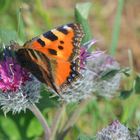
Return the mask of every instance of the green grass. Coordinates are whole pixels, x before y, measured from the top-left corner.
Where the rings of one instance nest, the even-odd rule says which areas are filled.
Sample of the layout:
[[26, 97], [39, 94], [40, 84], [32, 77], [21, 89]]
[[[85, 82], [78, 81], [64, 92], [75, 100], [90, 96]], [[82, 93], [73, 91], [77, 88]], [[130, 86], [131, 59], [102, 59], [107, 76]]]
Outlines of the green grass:
[[110, 50], [109, 50], [111, 55], [115, 55], [116, 54], [116, 50], [118, 46], [119, 36], [121, 25], [121, 20], [123, 9], [124, 4], [124, 0], [118, 0], [118, 4], [116, 14], [114, 20], [113, 29], [111, 43]]

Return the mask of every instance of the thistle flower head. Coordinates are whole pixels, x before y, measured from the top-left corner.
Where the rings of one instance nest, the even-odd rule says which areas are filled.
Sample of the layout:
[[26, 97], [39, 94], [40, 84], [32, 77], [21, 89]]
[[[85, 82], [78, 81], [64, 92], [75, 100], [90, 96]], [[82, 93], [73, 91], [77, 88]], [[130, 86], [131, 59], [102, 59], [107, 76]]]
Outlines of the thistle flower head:
[[102, 51], [97, 51], [89, 52], [89, 48], [97, 42], [98, 41], [94, 40], [94, 39], [82, 45], [80, 51], [80, 57], [79, 55], [80, 61], [80, 72], [82, 76], [82, 78], [81, 78], [75, 82], [68, 88], [62, 93], [62, 97], [63, 97], [65, 101], [69, 102], [73, 102], [81, 100], [90, 96], [91, 96], [92, 93], [98, 93], [98, 95], [107, 96], [112, 97], [116, 91], [119, 87], [121, 78], [121, 74], [119, 73], [120, 67], [118, 63], [113, 57], [106, 54]]
[[96, 43], [97, 41], [93, 39], [93, 40], [88, 41], [88, 42], [81, 46], [80, 51], [80, 57], [79, 55], [80, 61], [80, 65], [81, 69], [84, 69], [86, 66], [87, 59], [91, 57], [91, 53], [88, 51], [90, 47]]
[[36, 79], [36, 78], [31, 75], [28, 71], [20, 66], [17, 61], [12, 55], [12, 51], [6, 48], [4, 50], [3, 56], [4, 54], [3, 60], [0, 61], [0, 105], [4, 112], [5, 113], [11, 111], [14, 113], [22, 111], [20, 110], [24, 110], [32, 103], [30, 102], [37, 103], [40, 97], [39, 93], [40, 85], [40, 84]]
[[130, 133], [128, 129], [128, 128], [123, 125], [117, 120], [115, 121], [113, 121], [108, 127], [104, 128], [99, 132], [97, 133], [96, 138], [98, 140], [130, 140], [131, 138]]
[[113, 97], [116, 92], [119, 88], [121, 79], [120, 67], [118, 62], [111, 56], [108, 55], [104, 53], [100, 53], [98, 56], [94, 57], [94, 60], [88, 59], [87, 64], [88, 69], [95, 73], [93, 73], [94, 80], [92, 81], [93, 85], [96, 89], [96, 91], [95, 91], [98, 95], [110, 97]]
[[4, 92], [11, 91], [9, 90], [13, 91], [17, 91], [21, 85], [24, 85], [27, 80], [30, 80], [29, 75], [29, 71], [28, 73], [25, 69], [21, 68], [15, 59], [11, 57], [6, 57], [6, 59], [0, 62], [0, 89]]

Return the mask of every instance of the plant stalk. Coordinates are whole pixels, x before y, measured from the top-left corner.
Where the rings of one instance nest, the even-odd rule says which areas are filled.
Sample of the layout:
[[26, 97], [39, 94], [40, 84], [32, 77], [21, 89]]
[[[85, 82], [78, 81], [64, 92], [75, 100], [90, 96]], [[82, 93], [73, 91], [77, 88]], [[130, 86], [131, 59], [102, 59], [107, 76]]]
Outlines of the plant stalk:
[[111, 55], [115, 55], [116, 54], [116, 50], [118, 45], [119, 36], [121, 23], [122, 11], [123, 13], [124, 0], [118, 0], [118, 6], [115, 18], [113, 30], [112, 35], [112, 40], [110, 50], [109, 50]]
[[54, 140], [58, 130], [58, 126], [60, 129], [60, 122], [62, 121], [62, 117], [64, 114], [66, 105], [65, 104], [64, 102], [61, 107], [60, 107], [56, 113], [52, 123], [51, 129], [51, 133], [50, 140]]
[[45, 136], [45, 140], [50, 140], [51, 131], [45, 119], [40, 111], [35, 104], [31, 104], [28, 108], [31, 112], [32, 110], [32, 112], [37, 118], [40, 122], [44, 130]]

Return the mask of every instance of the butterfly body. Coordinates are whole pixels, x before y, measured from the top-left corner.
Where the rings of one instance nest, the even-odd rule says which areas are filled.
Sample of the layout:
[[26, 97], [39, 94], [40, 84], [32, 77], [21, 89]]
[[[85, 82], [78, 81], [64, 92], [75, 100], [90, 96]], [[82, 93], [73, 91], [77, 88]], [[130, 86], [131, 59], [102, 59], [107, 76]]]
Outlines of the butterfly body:
[[16, 55], [18, 60], [23, 67], [25, 67], [42, 82], [47, 84], [50, 87], [57, 93], [60, 94], [60, 93], [65, 87], [69, 85], [80, 76], [79, 71], [79, 60], [78, 56], [79, 56], [80, 43], [82, 39], [83, 35], [82, 27], [78, 24], [66, 24], [68, 25], [61, 26], [55, 29], [49, 31], [25, 43], [22, 48], [21, 48], [16, 51]]

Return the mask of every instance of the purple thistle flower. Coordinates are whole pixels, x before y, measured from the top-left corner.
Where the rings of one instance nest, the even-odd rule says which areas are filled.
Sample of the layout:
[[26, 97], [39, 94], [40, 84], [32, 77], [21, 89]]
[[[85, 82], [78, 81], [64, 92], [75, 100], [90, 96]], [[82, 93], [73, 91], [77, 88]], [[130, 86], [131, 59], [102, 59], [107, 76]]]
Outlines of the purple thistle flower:
[[[88, 50], [91, 46], [95, 44], [97, 41], [93, 39], [94, 40], [89, 41], [82, 46], [81, 45], [80, 52], [80, 65], [81, 69], [84, 69], [86, 65], [86, 62], [88, 58], [91, 58], [91, 54]], [[99, 51], [99, 53], [100, 53], [100, 52]], [[95, 55], [94, 54], [94, 56], [95, 56]]]
[[[90, 96], [91, 96], [92, 93], [96, 93], [99, 95], [111, 97], [115, 94], [118, 89], [120, 85], [121, 75], [119, 71], [120, 69], [120, 67], [118, 63], [113, 57], [106, 54], [102, 51], [97, 51], [89, 52], [90, 47], [96, 43], [97, 41], [93, 39], [94, 40], [89, 41], [81, 46], [80, 53], [80, 57], [79, 55], [80, 61], [80, 68], [81, 68], [80, 72], [82, 76], [83, 77], [79, 79], [70, 86], [72, 87], [65, 89], [67, 90], [63, 91], [62, 96], [66, 102], [75, 102], [86, 98]], [[103, 79], [104, 75], [110, 73], [108, 72], [115, 71], [117, 72], [114, 74], [109, 78]]]
[[18, 90], [20, 86], [25, 84], [27, 80], [30, 80], [30, 76], [29, 78], [30, 73], [26, 70], [23, 68], [21, 68], [15, 59], [11, 57], [7, 57], [9, 58], [5, 58], [7, 59], [0, 62], [0, 88], [3, 92], [12, 91], [16, 91]]
[[98, 132], [96, 136], [96, 140], [131, 140], [130, 132], [127, 127], [126, 127], [123, 125], [117, 120], [115, 121], [113, 121], [108, 127], [104, 128], [99, 132]]
[[6, 48], [4, 50], [3, 56], [4, 54], [4, 59], [0, 61], [0, 105], [4, 112], [5, 113], [11, 111], [14, 113], [19, 112], [22, 110], [26, 110], [27, 107], [30, 106], [31, 103], [37, 103], [40, 97], [40, 82], [34, 77], [25, 69], [20, 66], [17, 61], [13, 56], [12, 58], [12, 51]]
[[[96, 74], [93, 74], [93, 78], [94, 76], [92, 83], [93, 83], [93, 87], [95, 87], [95, 93], [102, 96], [113, 97], [116, 92], [119, 88], [121, 79], [120, 67], [118, 63], [113, 57], [108, 55], [104, 53], [100, 53], [100, 55], [92, 60], [88, 60], [87, 66], [89, 70], [93, 71]], [[106, 78], [102, 78], [106, 76], [104, 75], [108, 75]], [[110, 75], [109, 77], [109, 73]], [[115, 74], [112, 74], [113, 73]]]

